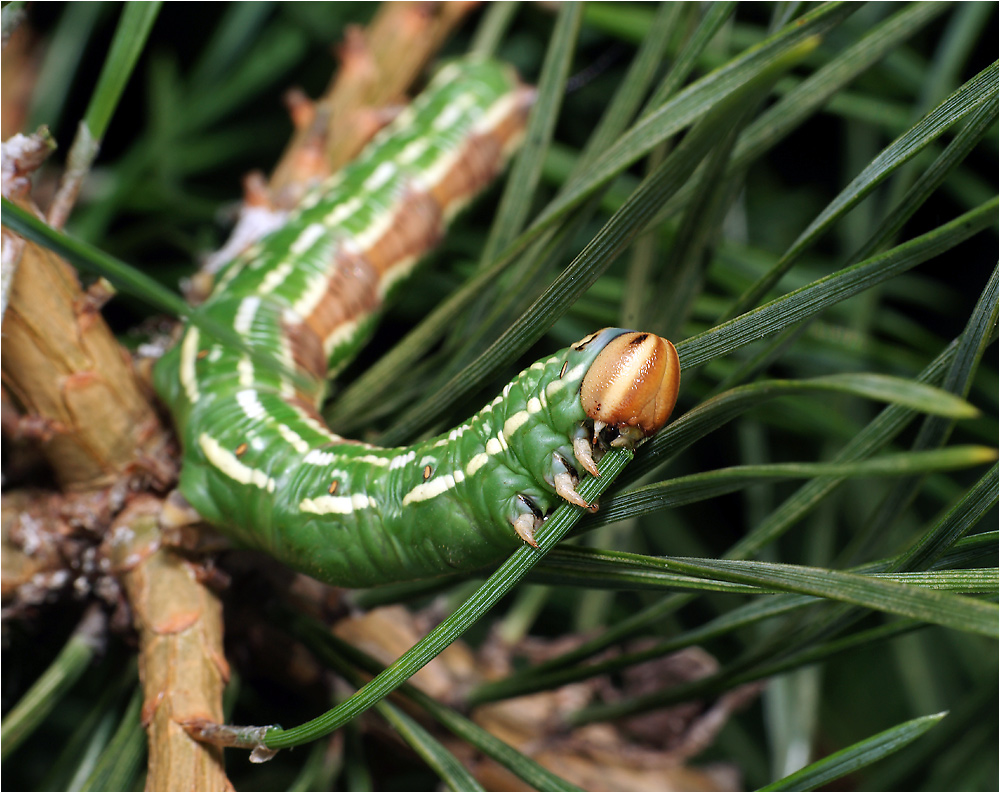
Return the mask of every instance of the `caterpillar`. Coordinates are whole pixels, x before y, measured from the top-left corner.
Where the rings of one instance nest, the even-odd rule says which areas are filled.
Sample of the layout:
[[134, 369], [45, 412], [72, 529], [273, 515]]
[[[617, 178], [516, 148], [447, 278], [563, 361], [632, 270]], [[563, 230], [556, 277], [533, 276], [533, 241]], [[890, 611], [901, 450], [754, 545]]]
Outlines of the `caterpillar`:
[[422, 254], [437, 242], [449, 217], [495, 177], [520, 139], [534, 95], [506, 65], [482, 58], [455, 62], [442, 69], [426, 90], [348, 166], [311, 191], [283, 226], [247, 249], [224, 268], [202, 311], [246, 340], [245, 350], [206, 336], [192, 323], [154, 369], [154, 386], [173, 417], [184, 450], [178, 490], [199, 515], [238, 545], [262, 550], [299, 571], [340, 586], [359, 587], [477, 569], [503, 559], [524, 542], [535, 545], [534, 532], [562, 500], [590, 508], [574, 489], [584, 471], [597, 475], [595, 457], [608, 443], [633, 447], [664, 425], [677, 397], [680, 364], [671, 343], [651, 334], [607, 328], [529, 366], [473, 417], [445, 434], [404, 448], [380, 448], [339, 437], [324, 424], [318, 413], [328, 378], [353, 357], [370, 334], [381, 309]]

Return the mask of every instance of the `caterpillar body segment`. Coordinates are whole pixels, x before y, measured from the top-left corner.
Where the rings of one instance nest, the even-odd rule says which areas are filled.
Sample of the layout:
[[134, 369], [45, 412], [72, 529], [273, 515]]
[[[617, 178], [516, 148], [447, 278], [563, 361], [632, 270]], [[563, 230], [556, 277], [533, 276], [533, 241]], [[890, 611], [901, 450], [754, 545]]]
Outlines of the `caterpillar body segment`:
[[331, 432], [317, 414], [328, 378], [358, 351], [375, 323], [382, 304], [421, 255], [437, 242], [449, 217], [497, 174], [522, 133], [532, 94], [506, 66], [485, 60], [456, 62], [442, 70], [428, 89], [347, 168], [314, 190], [283, 227], [257, 243], [226, 266], [202, 311], [233, 328], [254, 354], [206, 336], [192, 324], [154, 370], [155, 386], [173, 414], [184, 452], [179, 490], [196, 511], [238, 545], [259, 549], [316, 578], [344, 586], [366, 586], [476, 569], [501, 560], [522, 542], [534, 543], [534, 532], [562, 500], [589, 507], [574, 489], [584, 471], [596, 472], [595, 453], [608, 444], [634, 446], [664, 424], [676, 397], [679, 368], [671, 343], [647, 334], [608, 328], [527, 368], [475, 416], [444, 435], [408, 447], [384, 449], [344, 439]]

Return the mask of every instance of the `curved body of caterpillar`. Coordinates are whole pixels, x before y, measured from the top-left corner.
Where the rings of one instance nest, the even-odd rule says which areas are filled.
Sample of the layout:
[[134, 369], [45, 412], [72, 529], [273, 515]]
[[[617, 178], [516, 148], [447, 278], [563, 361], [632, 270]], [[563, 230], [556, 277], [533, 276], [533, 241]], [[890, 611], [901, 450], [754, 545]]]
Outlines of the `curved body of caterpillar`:
[[[447, 66], [422, 96], [351, 165], [309, 196], [285, 226], [249, 249], [225, 269], [203, 311], [236, 329], [254, 352], [252, 356], [187, 327], [178, 345], [159, 362], [154, 373], [157, 390], [171, 410], [185, 449], [179, 490], [202, 517], [240, 545], [260, 549], [311, 576], [344, 586], [364, 586], [476, 569], [506, 557], [522, 540], [533, 543], [533, 532], [562, 499], [586, 506], [573, 487], [583, 469], [596, 473], [592, 448], [602, 431], [631, 447], [664, 424], [676, 398], [679, 370], [673, 345], [653, 335], [606, 329], [526, 369], [472, 419], [442, 436], [405, 448], [382, 449], [339, 438], [324, 425], [317, 412], [328, 372], [338, 369], [365, 340], [384, 298], [442, 233], [444, 221], [497, 173], [521, 132], [532, 95], [507, 68], [488, 60]], [[286, 371], [298, 371], [303, 380], [293, 384]], [[272, 358], [279, 366], [259, 366], [262, 357]]]

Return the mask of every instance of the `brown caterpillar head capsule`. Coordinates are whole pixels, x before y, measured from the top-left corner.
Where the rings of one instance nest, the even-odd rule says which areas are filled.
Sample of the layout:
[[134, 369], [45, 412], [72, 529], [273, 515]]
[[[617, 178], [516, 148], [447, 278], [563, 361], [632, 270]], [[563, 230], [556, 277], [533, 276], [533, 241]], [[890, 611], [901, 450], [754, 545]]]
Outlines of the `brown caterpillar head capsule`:
[[595, 422], [595, 434], [607, 425], [616, 428], [620, 436], [611, 445], [632, 447], [656, 432], [666, 424], [676, 402], [680, 379], [680, 367], [677, 352], [670, 341], [649, 333], [625, 332], [609, 341], [589, 368], [582, 382], [581, 401], [586, 415]]

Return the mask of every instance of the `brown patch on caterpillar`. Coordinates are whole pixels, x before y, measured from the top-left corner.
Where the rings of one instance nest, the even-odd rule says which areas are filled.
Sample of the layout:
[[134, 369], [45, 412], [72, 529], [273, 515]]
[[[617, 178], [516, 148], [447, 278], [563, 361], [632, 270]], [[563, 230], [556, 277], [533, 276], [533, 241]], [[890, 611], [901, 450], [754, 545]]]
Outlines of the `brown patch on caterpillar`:
[[445, 214], [450, 216], [474, 195], [493, 180], [502, 168], [504, 161], [502, 139], [492, 134], [470, 137], [459, 152], [451, 167], [431, 189], [431, 194], [443, 209]]
[[439, 243], [444, 230], [441, 208], [432, 196], [418, 190], [409, 190], [404, 193], [385, 233], [365, 251], [365, 258], [381, 277], [402, 263], [415, 260]]
[[[459, 152], [452, 166], [430, 191], [442, 209], [445, 216], [449, 217], [493, 180], [502, 169], [506, 160], [522, 138], [528, 113], [535, 100], [535, 91], [530, 87], [522, 86], [501, 100], [503, 114], [495, 120], [490, 129], [470, 137]], [[489, 112], [495, 112], [498, 106], [494, 105]]]
[[429, 465], [425, 465], [422, 474], [423, 478], [425, 481], [431, 478], [433, 471], [432, 467]]
[[335, 494], [339, 486], [339, 480], [333, 480], [329, 486], [327, 491], [330, 496]]
[[283, 322], [282, 327], [283, 332], [288, 341], [290, 353], [297, 370], [305, 372], [322, 382], [326, 378], [327, 364], [321, 338], [307, 324]]
[[246, 453], [248, 449], [248, 444], [244, 442], [238, 445], [234, 451], [235, 456], [239, 457]]
[[[379, 275], [366, 256], [347, 250], [341, 245], [334, 258], [324, 294], [310, 314], [305, 319], [305, 323], [319, 339], [321, 351], [325, 340], [345, 324], [372, 313], [379, 307], [378, 283]], [[326, 356], [324, 351], [323, 356], [323, 379], [326, 375]]]
[[503, 142], [503, 151], [505, 158], [510, 157], [520, 144], [524, 136], [529, 114], [537, 99], [537, 90], [532, 86], [520, 84], [506, 100], [509, 104], [509, 111], [498, 124], [493, 127], [493, 134]]

